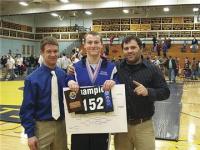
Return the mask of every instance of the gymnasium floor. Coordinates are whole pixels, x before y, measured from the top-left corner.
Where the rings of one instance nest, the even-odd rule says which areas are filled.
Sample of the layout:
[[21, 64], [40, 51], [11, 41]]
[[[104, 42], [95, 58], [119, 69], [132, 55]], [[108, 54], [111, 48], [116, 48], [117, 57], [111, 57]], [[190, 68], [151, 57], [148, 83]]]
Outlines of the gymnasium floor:
[[[182, 99], [182, 109], [180, 123], [180, 133], [178, 142], [174, 141], [156, 140], [156, 150], [200, 150], [200, 82], [195, 83], [191, 82], [191, 83], [184, 84]], [[26, 137], [23, 133], [23, 129], [20, 124], [0, 121], [0, 150], [28, 150], [27, 141]], [[21, 105], [23, 91], [19, 88], [23, 87], [23, 81], [0, 81], [0, 105]], [[6, 113], [12, 110], [8, 108], [0, 110], [0, 114]], [[111, 150], [114, 150], [112, 143], [111, 145]], [[11, 117], [17, 117], [16, 115]]]

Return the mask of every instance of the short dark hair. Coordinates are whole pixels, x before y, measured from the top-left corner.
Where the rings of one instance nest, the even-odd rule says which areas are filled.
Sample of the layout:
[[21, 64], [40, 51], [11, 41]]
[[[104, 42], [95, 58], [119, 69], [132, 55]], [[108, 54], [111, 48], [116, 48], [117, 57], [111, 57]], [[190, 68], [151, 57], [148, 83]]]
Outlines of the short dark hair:
[[55, 37], [47, 36], [43, 38], [40, 43], [40, 47], [41, 51], [43, 51], [45, 46], [45, 45], [49, 44], [59, 46], [58, 43], [57, 39]]
[[125, 37], [122, 41], [121, 46], [123, 50], [124, 44], [125, 42], [126, 44], [130, 42], [132, 40], [136, 41], [140, 49], [142, 48], [142, 41], [140, 40], [141, 39], [135, 36], [129, 36]]
[[99, 32], [92, 31], [87, 32], [84, 36], [84, 44], [86, 42], [86, 38], [88, 35], [99, 36], [100, 38], [101, 43], [103, 44], [103, 40], [102, 39], [101, 34], [97, 33]]

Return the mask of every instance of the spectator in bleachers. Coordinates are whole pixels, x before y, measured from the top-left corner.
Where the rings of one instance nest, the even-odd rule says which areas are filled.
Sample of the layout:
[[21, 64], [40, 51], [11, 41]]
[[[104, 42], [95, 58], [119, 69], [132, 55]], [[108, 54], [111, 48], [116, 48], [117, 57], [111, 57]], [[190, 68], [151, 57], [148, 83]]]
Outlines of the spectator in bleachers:
[[185, 39], [184, 42], [180, 50], [182, 51], [180, 52], [186, 52], [187, 42]]
[[160, 56], [161, 49], [161, 45], [159, 44], [158, 43], [156, 47], [157, 55], [158, 56]]
[[146, 51], [146, 43], [144, 42], [143, 41], [142, 46], [143, 52]]
[[148, 62], [152, 62], [152, 56], [151, 52], [148, 52], [147, 57], [146, 55], [146, 59]]
[[27, 75], [28, 75], [32, 72], [31, 67], [31, 58], [29, 57], [24, 59], [24, 64], [27, 68]]
[[3, 76], [4, 72], [6, 75], [7, 70], [6, 66], [7, 60], [7, 56], [5, 55], [1, 57], [1, 62], [2, 76]]
[[184, 61], [184, 74], [185, 78], [190, 78], [191, 75], [190, 62], [187, 56]]
[[62, 68], [62, 59], [61, 55], [60, 55], [57, 60], [57, 66], [60, 68]]
[[153, 63], [154, 64], [159, 68], [160, 68], [160, 62], [159, 57], [155, 56]]
[[160, 57], [159, 62], [160, 60], [160, 68], [164, 76], [167, 76], [168, 75], [166, 67], [165, 67], [167, 59], [166, 57]]
[[1, 56], [1, 67], [3, 67], [3, 62], [4, 56]]
[[16, 67], [18, 75], [21, 76], [23, 73], [23, 59], [21, 55], [17, 55], [15, 62], [16, 60]]
[[44, 56], [40, 55], [38, 61], [39, 66], [41, 66], [43, 63], [43, 57]]
[[32, 67], [35, 67], [35, 62], [36, 60], [32, 54], [29, 58], [30, 60], [30, 64], [31, 62]]
[[153, 48], [151, 49], [155, 50], [155, 46], [157, 46], [157, 40], [155, 36], [154, 35], [152, 39], [153, 43]]
[[38, 61], [32, 54], [30, 57], [26, 59], [26, 63], [25, 64], [27, 68], [27, 75], [28, 75], [33, 72], [36, 68], [38, 63]]
[[71, 64], [73, 63], [71, 61], [70, 58], [67, 57], [69, 56], [65, 56], [67, 55], [63, 53], [63, 55], [61, 59], [61, 68], [66, 72], [67, 71], [67, 67]]
[[168, 47], [166, 37], [165, 38], [165, 39], [163, 43], [162, 50], [163, 48], [163, 56], [166, 57], [167, 57], [167, 53]]
[[6, 66], [7, 60], [7, 56], [5, 55], [1, 57], [1, 64], [4, 69]]
[[166, 40], [168, 50], [169, 49], [171, 48], [171, 40], [169, 36]]
[[161, 45], [162, 45], [162, 40], [160, 36], [159, 37], [157, 41], [158, 44]]
[[9, 55], [7, 61], [6, 65], [7, 71], [5, 75], [6, 80], [13, 80], [15, 77], [14, 68], [15, 70], [15, 61], [11, 55]]
[[191, 63], [191, 79], [193, 80], [197, 80], [198, 69], [198, 65], [196, 61], [195, 57], [194, 57]]
[[110, 45], [112, 45], [115, 38], [115, 35], [111, 36], [109, 40], [110, 40]]
[[180, 58], [176, 57], [175, 58], [176, 65], [175, 76], [179, 76], [180, 70]]
[[198, 76], [200, 79], [200, 59], [198, 62]]
[[77, 63], [80, 59], [79, 60], [78, 54], [76, 54], [71, 57], [71, 61], [73, 64]]
[[189, 62], [190, 64], [189, 58], [187, 57], [185, 57], [184, 62], [184, 64]]
[[192, 52], [196, 52], [198, 48], [198, 41], [194, 35], [194, 37], [192, 41], [192, 46], [191, 44], [192, 48]]
[[169, 55], [169, 59], [167, 59], [166, 63], [166, 67], [168, 70], [168, 74], [169, 82], [176, 82], [176, 80], [175, 71], [177, 67], [176, 68], [176, 63], [174, 59], [170, 56]]

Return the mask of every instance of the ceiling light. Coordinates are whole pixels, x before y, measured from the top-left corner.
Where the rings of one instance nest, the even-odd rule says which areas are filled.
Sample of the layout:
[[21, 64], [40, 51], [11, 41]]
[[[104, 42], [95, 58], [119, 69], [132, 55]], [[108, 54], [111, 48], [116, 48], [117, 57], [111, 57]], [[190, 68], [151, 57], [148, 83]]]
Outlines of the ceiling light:
[[199, 8], [193, 8], [193, 12], [198, 12], [199, 10]]
[[92, 12], [90, 11], [85, 11], [85, 14], [90, 15], [92, 15]]
[[129, 10], [128, 9], [123, 9], [123, 13], [127, 13], [125, 14], [129, 13]]
[[65, 3], [69, 3], [69, 0], [59, 0], [60, 2]]
[[56, 17], [60, 16], [56, 13], [51, 13], [52, 16]]
[[28, 4], [29, 3], [25, 2], [22, 1], [18, 3], [23, 6], [28, 6]]
[[170, 10], [168, 9], [170, 8], [167, 7], [163, 8], [164, 13], [165, 12], [168, 12]]

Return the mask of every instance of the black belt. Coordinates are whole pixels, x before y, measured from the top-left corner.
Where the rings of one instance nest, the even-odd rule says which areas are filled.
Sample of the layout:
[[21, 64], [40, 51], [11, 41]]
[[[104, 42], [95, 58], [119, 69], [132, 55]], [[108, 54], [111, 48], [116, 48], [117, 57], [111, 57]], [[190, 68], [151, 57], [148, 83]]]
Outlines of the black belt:
[[132, 119], [128, 120], [128, 124], [133, 125], [141, 124], [142, 123], [146, 121], [151, 120], [151, 117], [143, 117], [145, 118], [136, 119]]
[[65, 119], [62, 117], [60, 117], [56, 120], [52, 118], [43, 120], [36, 119], [36, 121], [61, 121]]

